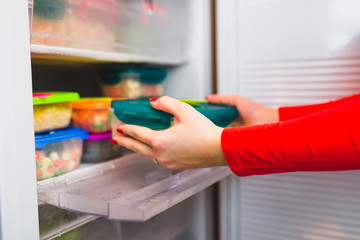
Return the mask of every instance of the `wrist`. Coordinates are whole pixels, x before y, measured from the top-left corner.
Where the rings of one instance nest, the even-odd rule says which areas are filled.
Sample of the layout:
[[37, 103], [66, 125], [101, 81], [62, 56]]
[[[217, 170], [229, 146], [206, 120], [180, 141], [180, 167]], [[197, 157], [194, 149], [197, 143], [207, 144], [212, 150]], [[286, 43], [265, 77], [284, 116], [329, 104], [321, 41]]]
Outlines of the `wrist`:
[[221, 140], [222, 138], [222, 134], [224, 130], [224, 128], [220, 128], [220, 126], [217, 130], [217, 142], [216, 147], [217, 151], [215, 157], [216, 155], [216, 159], [215, 159], [217, 164], [215, 165], [220, 166], [228, 166], [228, 164], [223, 151], [222, 146]]

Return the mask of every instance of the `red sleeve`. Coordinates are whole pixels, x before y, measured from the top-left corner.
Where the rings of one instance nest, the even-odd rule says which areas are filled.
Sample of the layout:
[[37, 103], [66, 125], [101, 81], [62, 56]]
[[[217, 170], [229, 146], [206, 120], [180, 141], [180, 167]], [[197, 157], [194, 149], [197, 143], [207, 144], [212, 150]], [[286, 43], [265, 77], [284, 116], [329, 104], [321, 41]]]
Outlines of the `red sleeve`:
[[351, 96], [339, 99], [335, 101], [330, 101], [326, 103], [307, 105], [296, 106], [290, 107], [283, 107], [279, 108], [279, 117], [280, 121], [284, 121], [301, 117], [303, 117], [311, 113], [314, 113], [344, 104], [345, 102], [353, 100], [360, 98], [360, 94], [356, 94]]
[[246, 127], [234, 128], [224, 128], [221, 138], [221, 142], [224, 154], [231, 169], [237, 176], [243, 176], [300, 171], [325, 171], [348, 170], [360, 169], [360, 98], [348, 101], [342, 105], [304, 117], [272, 124], [258, 125]]

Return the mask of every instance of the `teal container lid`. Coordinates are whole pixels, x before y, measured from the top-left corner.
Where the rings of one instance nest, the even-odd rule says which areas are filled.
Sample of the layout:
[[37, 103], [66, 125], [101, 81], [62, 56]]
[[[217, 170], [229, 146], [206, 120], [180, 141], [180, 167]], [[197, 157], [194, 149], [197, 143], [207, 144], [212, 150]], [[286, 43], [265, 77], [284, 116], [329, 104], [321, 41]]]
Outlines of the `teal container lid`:
[[79, 94], [75, 92], [35, 92], [37, 93], [33, 93], [33, 105], [37, 105], [53, 103], [67, 102], [71, 101], [75, 101], [80, 99]]
[[[121, 121], [127, 124], [137, 125], [147, 127], [154, 130], [159, 130], [168, 128], [172, 125], [173, 119], [173, 115], [165, 112], [154, 109], [151, 105], [148, 99], [139, 99], [135, 100], [117, 100], [111, 102], [111, 106], [113, 110], [116, 117]], [[182, 100], [185, 102], [188, 102], [192, 106], [215, 124], [221, 127], [225, 127], [235, 120], [239, 115], [236, 107], [225, 105], [212, 104], [205, 101]]]
[[99, 76], [100, 76], [102, 83], [106, 85], [114, 85], [120, 82], [123, 76], [127, 74], [128, 75], [132, 74], [137, 75], [141, 82], [145, 84], [156, 85], [154, 84], [159, 84], [163, 82], [167, 76], [167, 70], [162, 68], [129, 68], [127, 69], [100, 69], [97, 71]]
[[51, 143], [58, 142], [74, 138], [80, 138], [84, 141], [89, 136], [86, 130], [79, 128], [73, 127], [70, 127], [60, 130], [51, 131], [43, 134], [35, 134], [35, 149], [41, 149], [45, 148], [46, 144]]
[[63, 17], [65, 13], [67, 6], [67, 1], [65, 0], [34, 0], [34, 13], [39, 16], [45, 18], [55, 20], [61, 20]]

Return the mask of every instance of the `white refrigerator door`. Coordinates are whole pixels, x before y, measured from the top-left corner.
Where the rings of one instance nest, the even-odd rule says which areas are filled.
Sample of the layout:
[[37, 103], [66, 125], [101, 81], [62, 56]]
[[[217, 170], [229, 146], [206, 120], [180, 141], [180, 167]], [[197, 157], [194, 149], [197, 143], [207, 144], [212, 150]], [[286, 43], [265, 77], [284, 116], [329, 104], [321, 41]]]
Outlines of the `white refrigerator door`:
[[[351, 0], [347, 1], [337, 0], [269, 0], [265, 1], [233, 0], [231, 1], [217, 1], [217, 42], [218, 88], [220, 93], [235, 93], [242, 94], [266, 105], [273, 106], [304, 104], [327, 101], [360, 92], [360, 1]], [[360, 171], [351, 172], [303, 173], [291, 173], [248, 177], [242, 179], [232, 176], [221, 183], [221, 239], [359, 239], [360, 231], [359, 225], [360, 217]]]
[[0, 104], [1, 112], [0, 123], [1, 127], [0, 134], [0, 225], [0, 239], [37, 239], [39, 235], [38, 228], [37, 200], [36, 191], [36, 180], [34, 158], [34, 131], [32, 106], [31, 85], [30, 46], [29, 41], [28, 4], [27, 0], [19, 1], [2, 1], [0, 9], [0, 26], [2, 33], [0, 40], [1, 91], [0, 98]]

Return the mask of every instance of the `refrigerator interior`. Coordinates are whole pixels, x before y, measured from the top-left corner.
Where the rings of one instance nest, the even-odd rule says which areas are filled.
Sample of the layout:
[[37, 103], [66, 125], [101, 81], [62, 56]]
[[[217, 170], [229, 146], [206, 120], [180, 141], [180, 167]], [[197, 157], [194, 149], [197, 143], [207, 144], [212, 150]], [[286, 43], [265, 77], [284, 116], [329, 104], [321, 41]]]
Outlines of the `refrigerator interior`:
[[[305, 104], [329, 101], [360, 92], [359, 66], [360, 62], [359, 42], [360, 22], [360, 1], [347, 1], [333, 0], [307, 1], [289, 0], [245, 1], [217, 2], [218, 72], [218, 88], [220, 93], [239, 93], [266, 105], [275, 107], [279, 106]], [[359, 171], [349, 172], [291, 173], [239, 178], [232, 176], [221, 182], [221, 239], [358, 239], [360, 234], [358, 226], [359, 218]]]
[[[177, 8], [171, 1], [148, 1], [144, 0], [134, 1], [118, 1], [123, 6], [129, 6], [123, 17], [132, 23], [147, 21], [142, 18], [131, 19], [132, 13], [136, 13], [135, 7], [144, 5], [146, 13], [151, 17], [154, 11], [165, 12], [158, 6], [165, 5], [173, 11], [183, 9], [177, 13], [185, 20], [169, 27], [174, 32], [189, 33], [178, 38], [187, 40], [188, 45], [185, 50], [183, 45], [171, 45], [179, 39], [169, 39], [165, 32], [151, 35], [148, 29], [140, 29], [151, 37], [160, 37], [164, 42], [152, 48], [142, 42], [130, 41], [121, 37], [122, 45], [114, 44], [115, 48], [101, 48], [108, 45], [109, 38], [98, 41], [87, 41], [90, 35], [68, 36], [66, 32], [57, 33], [34, 31], [36, 23], [32, 17], [36, 15], [36, 1], [31, 0], [5, 4], [3, 10], [18, 13], [13, 15], [2, 14], [2, 23], [11, 22], [11, 32], [8, 26], [3, 29], [8, 29], [10, 34], [1, 41], [4, 51], [1, 59], [4, 66], [9, 66], [4, 74], [8, 76], [9, 82], [4, 81], [4, 91], [2, 106], [6, 109], [13, 109], [8, 113], [13, 113], [15, 109], [23, 109], [3, 123], [12, 127], [5, 130], [1, 142], [4, 149], [2, 159], [11, 159], [12, 161], [2, 162], [3, 173], [1, 175], [1, 180], [15, 178], [11, 187], [1, 184], [1, 207], [2, 211], [1, 222], [3, 239], [13, 239], [36, 238], [38, 230], [38, 217], [40, 221], [40, 239], [51, 239], [72, 230], [69, 234], [88, 236], [90, 229], [98, 232], [91, 236], [95, 239], [117, 237], [117, 239], [142, 239], [146, 235], [146, 239], [212, 239], [214, 235], [213, 211], [214, 207], [213, 195], [214, 191], [210, 185], [219, 180], [213, 176], [205, 183], [188, 185], [191, 190], [198, 185], [200, 186], [194, 191], [185, 189], [182, 197], [169, 198], [167, 207], [159, 209], [145, 222], [110, 221], [94, 215], [89, 215], [74, 211], [61, 210], [42, 203], [35, 203], [36, 189], [34, 164], [30, 162], [34, 160], [33, 123], [32, 107], [30, 103], [31, 91], [78, 91], [81, 97], [100, 96], [99, 81], [95, 69], [109, 63], [113, 66], [148, 66], [165, 67], [168, 71], [168, 76], [165, 82], [165, 95], [179, 98], [202, 99], [212, 91], [210, 15], [210, 3], [206, 1], [188, 1]], [[21, 134], [26, 145], [18, 155], [13, 154], [19, 145], [15, 143], [15, 134]], [[61, 176], [46, 186], [47, 190], [54, 190], [53, 185], [64, 179], [66, 189], [69, 183], [66, 176]], [[70, 11], [65, 12], [71, 20], [78, 1], [69, 0]], [[29, 24], [34, 38], [30, 47], [28, 42]], [[7, 98], [15, 99], [9, 106], [4, 106]], [[220, 178], [227, 176], [229, 171], [221, 171]], [[155, 201], [158, 196], [153, 196], [143, 201]], [[56, 219], [54, 225], [45, 225], [52, 219]], [[60, 25], [54, 29], [62, 31], [65, 25]], [[62, 195], [58, 195], [60, 205], [63, 200]], [[28, 11], [30, 15], [30, 22], [26, 20]], [[132, 42], [140, 45], [131, 46]], [[149, 39], [156, 42], [160, 39]], [[67, 27], [75, 27], [70, 23]], [[124, 47], [124, 42], [130, 46]], [[23, 231], [16, 231], [19, 227]], [[149, 8], [149, 4], [155, 6]], [[125, 31], [129, 31], [128, 25]], [[30, 52], [32, 57], [30, 62]]]

